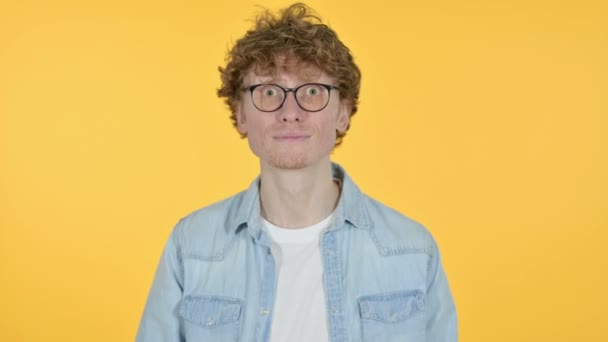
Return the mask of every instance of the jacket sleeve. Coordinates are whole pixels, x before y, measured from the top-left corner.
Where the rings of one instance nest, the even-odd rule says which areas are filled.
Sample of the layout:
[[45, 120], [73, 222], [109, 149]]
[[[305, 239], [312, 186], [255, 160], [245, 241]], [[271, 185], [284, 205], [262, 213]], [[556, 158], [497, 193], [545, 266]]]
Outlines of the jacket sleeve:
[[427, 319], [426, 334], [428, 342], [453, 342], [458, 341], [457, 316], [454, 301], [450, 291], [447, 279], [441, 263], [440, 253], [434, 240], [432, 242], [432, 248], [427, 284], [426, 315]]
[[179, 317], [179, 305], [182, 297], [183, 287], [183, 269], [181, 259], [179, 255], [179, 246], [177, 236], [177, 229], [174, 229], [163, 251], [147, 301], [139, 327], [136, 338], [136, 342], [180, 342], [185, 340], [183, 334]]

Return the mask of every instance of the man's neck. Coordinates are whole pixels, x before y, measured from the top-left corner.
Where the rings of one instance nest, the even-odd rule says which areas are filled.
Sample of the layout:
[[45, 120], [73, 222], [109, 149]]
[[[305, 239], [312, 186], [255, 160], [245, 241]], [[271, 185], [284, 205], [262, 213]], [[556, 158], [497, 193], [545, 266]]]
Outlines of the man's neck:
[[285, 228], [300, 228], [309, 226], [321, 221], [332, 213], [336, 206], [340, 195], [340, 188], [333, 180], [331, 165], [328, 158], [327, 163], [321, 163], [303, 169], [293, 170], [278, 169], [267, 165], [262, 165], [260, 195], [262, 216], [267, 220], [275, 225]]

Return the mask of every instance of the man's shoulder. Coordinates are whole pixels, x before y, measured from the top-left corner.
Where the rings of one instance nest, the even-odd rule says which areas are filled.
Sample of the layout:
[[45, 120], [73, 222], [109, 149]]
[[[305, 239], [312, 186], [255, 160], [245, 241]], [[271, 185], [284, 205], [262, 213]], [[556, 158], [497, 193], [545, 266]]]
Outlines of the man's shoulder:
[[396, 210], [367, 195], [363, 195], [365, 206], [368, 213], [371, 224], [370, 232], [381, 253], [385, 255], [390, 255], [421, 252], [431, 254], [433, 254], [436, 247], [435, 242], [430, 232], [424, 225]]
[[185, 257], [190, 257], [213, 260], [220, 260], [223, 256], [224, 251], [228, 248], [240, 223], [238, 218], [242, 217], [243, 203], [245, 190], [232, 196], [198, 209], [180, 219], [174, 229], [173, 234]]

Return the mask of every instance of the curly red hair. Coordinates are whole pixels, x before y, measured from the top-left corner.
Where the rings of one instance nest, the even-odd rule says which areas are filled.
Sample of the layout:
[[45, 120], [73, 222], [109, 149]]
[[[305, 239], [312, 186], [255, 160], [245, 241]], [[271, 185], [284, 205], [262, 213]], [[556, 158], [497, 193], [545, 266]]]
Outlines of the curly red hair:
[[[336, 85], [339, 89], [340, 96], [351, 105], [351, 118], [357, 111], [361, 77], [361, 73], [349, 50], [338, 38], [337, 34], [329, 27], [322, 23], [321, 19], [307, 6], [301, 3], [296, 3], [281, 11], [276, 15], [267, 10], [256, 17], [255, 27], [238, 40], [232, 49], [228, 51], [225, 67], [219, 67], [222, 84], [217, 92], [218, 96], [224, 98], [231, 111], [231, 120], [236, 128], [237, 122], [235, 111], [243, 94], [243, 82], [248, 73], [253, 69], [258, 74], [272, 74], [284, 68], [287, 62], [314, 66], [336, 80]], [[347, 131], [337, 132], [336, 146], [341, 143]]]

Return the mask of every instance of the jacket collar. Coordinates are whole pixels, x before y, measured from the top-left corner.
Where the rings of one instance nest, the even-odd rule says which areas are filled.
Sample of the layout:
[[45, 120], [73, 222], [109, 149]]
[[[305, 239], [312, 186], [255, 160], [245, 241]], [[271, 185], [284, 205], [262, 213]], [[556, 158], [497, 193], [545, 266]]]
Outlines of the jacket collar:
[[[333, 178], [340, 182], [342, 186], [341, 194], [336, 209], [336, 223], [331, 230], [339, 228], [346, 222], [357, 228], [367, 229], [371, 228], [372, 224], [364, 203], [365, 196], [360, 191], [356, 185], [341, 166], [335, 163], [332, 163]], [[258, 176], [250, 185], [248, 189], [237, 196], [236, 201], [230, 209], [226, 228], [236, 233], [242, 228], [247, 227], [251, 234], [256, 240], [260, 238], [262, 229], [262, 222], [260, 214], [259, 188], [260, 184], [260, 177]]]

